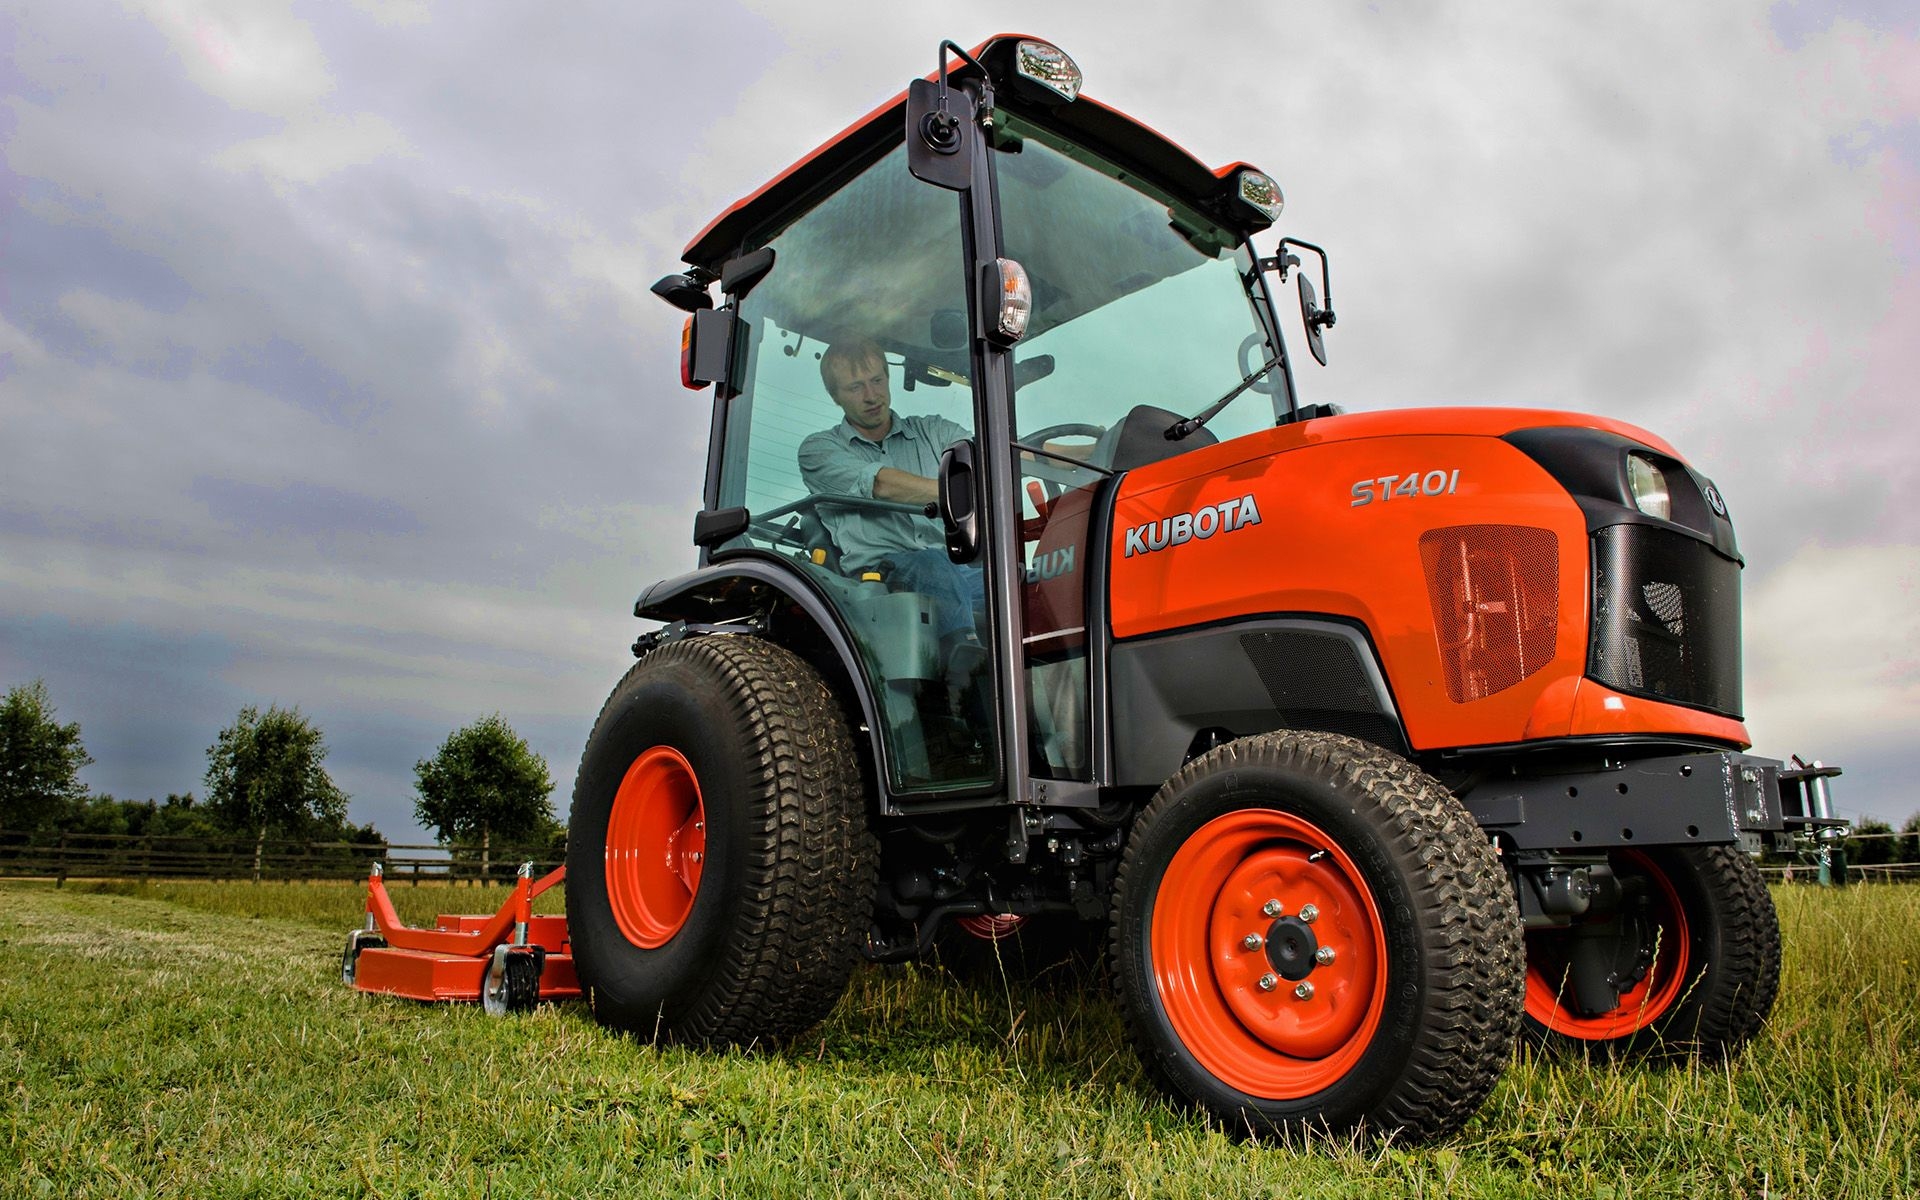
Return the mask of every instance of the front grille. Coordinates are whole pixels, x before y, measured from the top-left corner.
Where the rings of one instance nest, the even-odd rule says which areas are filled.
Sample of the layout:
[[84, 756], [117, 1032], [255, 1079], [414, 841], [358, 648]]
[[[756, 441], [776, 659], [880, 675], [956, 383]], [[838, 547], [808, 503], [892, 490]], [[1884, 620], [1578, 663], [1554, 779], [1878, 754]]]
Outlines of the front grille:
[[1594, 608], [1588, 674], [1616, 691], [1697, 707], [1736, 719], [1741, 717], [1740, 564], [1716, 553], [1710, 545], [1674, 531], [1643, 525], [1615, 525], [1593, 532]]

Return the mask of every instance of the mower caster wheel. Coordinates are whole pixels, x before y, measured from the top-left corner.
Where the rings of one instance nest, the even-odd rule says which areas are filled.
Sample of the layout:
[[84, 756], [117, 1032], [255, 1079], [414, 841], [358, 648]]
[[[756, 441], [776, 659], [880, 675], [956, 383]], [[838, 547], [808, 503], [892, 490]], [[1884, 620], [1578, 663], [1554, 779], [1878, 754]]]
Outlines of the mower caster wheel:
[[542, 953], [531, 947], [502, 945], [495, 948], [484, 979], [481, 998], [484, 1010], [492, 1017], [531, 1010], [537, 1002], [539, 994], [539, 979], [544, 965]]
[[341, 978], [344, 983], [353, 986], [357, 973], [357, 960], [362, 951], [369, 948], [381, 948], [387, 945], [386, 940], [374, 931], [357, 929], [349, 932], [342, 958]]

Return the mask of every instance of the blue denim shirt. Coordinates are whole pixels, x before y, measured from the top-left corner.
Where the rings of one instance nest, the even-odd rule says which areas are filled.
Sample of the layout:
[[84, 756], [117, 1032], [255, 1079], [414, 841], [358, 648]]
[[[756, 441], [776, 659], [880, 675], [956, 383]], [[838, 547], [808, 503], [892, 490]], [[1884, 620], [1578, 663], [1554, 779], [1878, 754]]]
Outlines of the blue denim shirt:
[[[875, 477], [883, 466], [923, 477], [936, 478], [942, 451], [953, 442], [969, 438], [970, 432], [958, 423], [938, 415], [903, 416], [896, 412], [888, 435], [881, 443], [872, 442], [846, 421], [807, 437], [797, 451], [802, 479], [811, 493], [872, 497]], [[934, 520], [914, 513], [861, 511], [827, 506], [818, 510], [841, 552], [842, 569], [850, 573], [870, 569], [893, 552], [943, 545], [943, 532]]]

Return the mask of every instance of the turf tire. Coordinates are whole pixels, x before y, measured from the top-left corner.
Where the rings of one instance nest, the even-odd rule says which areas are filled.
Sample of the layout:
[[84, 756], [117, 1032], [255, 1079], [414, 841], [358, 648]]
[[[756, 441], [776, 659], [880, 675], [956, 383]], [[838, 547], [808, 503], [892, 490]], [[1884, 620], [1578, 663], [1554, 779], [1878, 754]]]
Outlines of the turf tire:
[[1525, 1027], [1531, 1040], [1547, 1049], [1628, 1057], [1701, 1056], [1712, 1058], [1733, 1055], [1761, 1030], [1777, 997], [1781, 964], [1781, 935], [1772, 899], [1753, 859], [1731, 846], [1660, 848], [1613, 855], [1615, 871], [1641, 875], [1657, 897], [1677, 899], [1685, 925], [1686, 959], [1653, 994], [1671, 998], [1659, 1003], [1630, 996], [1616, 1012], [1615, 1029], [1597, 1020], [1580, 1021], [1559, 998], [1563, 985], [1555, 969], [1554, 940], [1569, 936], [1562, 930], [1534, 931], [1527, 935], [1529, 977]]
[[[869, 925], [877, 853], [865, 819], [860, 773], [839, 704], [814, 669], [786, 649], [755, 636], [723, 635], [692, 638], [656, 648], [628, 672], [604, 706], [582, 757], [569, 823], [567, 908], [575, 966], [594, 1015], [602, 1023], [653, 1038], [698, 1045], [782, 1045], [827, 1015], [845, 989]], [[609, 820], [631, 770], [651, 751], [664, 746], [696, 781], [704, 814], [704, 859], [690, 900], [662, 936], [631, 937], [633, 921], [615, 916], [609, 873], [633, 870], [608, 852]], [[615, 875], [615, 892], [633, 884]]]
[[[1520, 1018], [1523, 964], [1517, 904], [1491, 843], [1443, 786], [1398, 756], [1356, 739], [1324, 733], [1282, 732], [1233, 741], [1193, 760], [1159, 789], [1132, 829], [1116, 886], [1110, 955], [1123, 1014], [1140, 1058], [1154, 1082], [1238, 1135], [1377, 1135], [1418, 1141], [1450, 1134], [1476, 1112], [1504, 1069]], [[1292, 977], [1263, 991], [1254, 981], [1286, 937], [1277, 920], [1258, 951], [1237, 944], [1248, 905], [1271, 893], [1287, 913], [1304, 919], [1303, 896], [1325, 901], [1311, 930], [1340, 956], [1305, 976], [1326, 992], [1299, 999]], [[1307, 1038], [1272, 1040], [1279, 1020], [1330, 1020], [1316, 1038], [1345, 1038], [1332, 1050]]]

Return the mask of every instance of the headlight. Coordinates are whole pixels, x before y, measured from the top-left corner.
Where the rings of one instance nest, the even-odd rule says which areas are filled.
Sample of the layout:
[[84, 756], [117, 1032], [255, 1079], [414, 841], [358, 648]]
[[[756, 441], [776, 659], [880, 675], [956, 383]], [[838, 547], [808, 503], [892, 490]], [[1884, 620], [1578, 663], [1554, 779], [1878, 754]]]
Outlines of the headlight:
[[1048, 43], [1035, 40], [1024, 40], [1018, 43], [1016, 50], [1016, 70], [1019, 76], [1031, 81], [1062, 101], [1072, 101], [1078, 96], [1084, 79], [1076, 63], [1063, 51]]
[[1629, 454], [1627, 458], [1629, 490], [1636, 506], [1642, 513], [1664, 520], [1672, 520], [1671, 496], [1665, 476], [1652, 461], [1637, 454]]
[[1284, 200], [1280, 189], [1273, 179], [1262, 172], [1251, 170], [1239, 171], [1237, 194], [1239, 199], [1263, 215], [1269, 223], [1277, 219], [1284, 205]]

